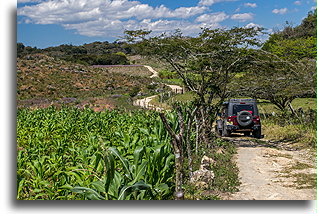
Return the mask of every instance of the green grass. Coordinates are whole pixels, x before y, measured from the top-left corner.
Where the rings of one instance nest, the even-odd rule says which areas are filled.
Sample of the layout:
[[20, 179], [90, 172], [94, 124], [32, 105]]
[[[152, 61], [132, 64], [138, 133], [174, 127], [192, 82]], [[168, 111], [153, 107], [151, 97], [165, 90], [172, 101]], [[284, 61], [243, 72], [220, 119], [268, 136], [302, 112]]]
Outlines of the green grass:
[[[297, 98], [292, 101], [292, 105], [294, 109], [302, 108], [305, 112], [306, 111], [309, 109], [314, 109], [316, 108], [315, 103], [315, 98]], [[268, 101], [264, 100], [259, 99], [261, 100], [258, 100], [258, 107], [260, 112], [263, 113], [271, 114], [273, 112], [279, 112], [279, 110], [275, 107], [276, 106]]]
[[311, 174], [303, 173], [292, 173], [293, 171], [298, 170], [312, 169], [316, 167], [315, 166], [301, 162], [298, 162], [298, 160], [295, 164], [289, 167], [286, 168], [281, 172], [286, 175], [282, 175], [281, 177], [291, 178], [294, 179], [294, 184], [290, 185], [289, 186], [289, 187], [293, 187], [298, 189], [315, 188], [316, 184], [316, 175], [315, 173]]

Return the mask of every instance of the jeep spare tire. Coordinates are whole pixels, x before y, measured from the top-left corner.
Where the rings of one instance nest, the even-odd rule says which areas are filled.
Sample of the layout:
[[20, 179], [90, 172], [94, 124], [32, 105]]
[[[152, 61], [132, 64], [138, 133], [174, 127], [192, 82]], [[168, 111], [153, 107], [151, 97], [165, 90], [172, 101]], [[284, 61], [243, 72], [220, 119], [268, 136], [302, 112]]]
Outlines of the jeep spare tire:
[[241, 126], [247, 126], [251, 124], [252, 122], [252, 114], [250, 112], [246, 111], [240, 111], [242, 112], [238, 112], [237, 117], [238, 124]]

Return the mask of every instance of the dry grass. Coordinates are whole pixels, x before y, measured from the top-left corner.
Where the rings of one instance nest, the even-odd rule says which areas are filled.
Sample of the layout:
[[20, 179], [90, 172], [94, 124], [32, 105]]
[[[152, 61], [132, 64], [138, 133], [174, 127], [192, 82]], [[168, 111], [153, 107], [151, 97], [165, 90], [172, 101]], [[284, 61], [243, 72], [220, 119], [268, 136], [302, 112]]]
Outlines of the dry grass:
[[[17, 59], [17, 97], [18, 107], [46, 107], [55, 102], [64, 104], [62, 99], [66, 98], [74, 100], [73, 104], [78, 104], [83, 103], [96, 97], [110, 101], [109, 103], [105, 101], [101, 106], [105, 107], [109, 105], [114, 106], [127, 106], [131, 105], [129, 93], [137, 86], [143, 93], [153, 93], [147, 88], [153, 80], [142, 75], [149, 71], [145, 68], [133, 68], [140, 72], [132, 76], [123, 72], [133, 72], [132, 70], [121, 72], [111, 72], [98, 68], [94, 68], [90, 66], [84, 66], [52, 58], [42, 54], [35, 54], [22, 59]], [[113, 99], [113, 95], [120, 98]]]
[[295, 144], [300, 147], [315, 147], [316, 135], [314, 128], [312, 127], [307, 126], [303, 125], [293, 125], [279, 126], [281, 125], [271, 123], [266, 120], [264, 120], [262, 124], [263, 124], [263, 131], [262, 131], [266, 139], [270, 140], [286, 142], [291, 142]]

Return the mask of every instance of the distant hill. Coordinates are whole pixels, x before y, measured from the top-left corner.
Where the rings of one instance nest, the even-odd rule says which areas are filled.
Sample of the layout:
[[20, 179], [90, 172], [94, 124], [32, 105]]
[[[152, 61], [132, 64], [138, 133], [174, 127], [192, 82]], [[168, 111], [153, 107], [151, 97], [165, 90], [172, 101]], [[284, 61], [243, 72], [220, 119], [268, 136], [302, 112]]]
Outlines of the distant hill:
[[125, 65], [129, 64], [129, 60], [127, 59], [126, 54], [131, 54], [131, 48], [125, 43], [119, 42], [115, 42], [111, 43], [107, 42], [95, 42], [87, 44], [77, 46], [69, 44], [65, 44], [53, 47], [49, 47], [44, 49], [40, 49], [33, 47], [26, 46], [22, 43], [17, 43], [17, 57], [22, 58], [30, 54], [41, 53], [55, 58], [82, 64], [87, 65], [92, 65], [96, 64], [103, 65]]

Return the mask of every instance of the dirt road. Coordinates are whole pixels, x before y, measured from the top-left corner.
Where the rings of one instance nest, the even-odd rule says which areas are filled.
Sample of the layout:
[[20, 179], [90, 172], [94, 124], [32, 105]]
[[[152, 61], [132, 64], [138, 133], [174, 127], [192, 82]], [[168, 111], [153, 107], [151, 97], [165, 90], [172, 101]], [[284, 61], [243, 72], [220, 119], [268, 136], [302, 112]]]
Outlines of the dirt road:
[[316, 200], [315, 178], [316, 174], [315, 165], [315, 156], [313, 151], [306, 150], [294, 151], [289, 151], [273, 147], [277, 146], [264, 141], [264, 143], [258, 144], [246, 137], [244, 138], [229, 138], [229, 140], [235, 143], [238, 147], [236, 158], [237, 165], [239, 169], [240, 184], [239, 191], [224, 199], [231, 200]]
[[[159, 111], [162, 111], [163, 109], [159, 107], [149, 104], [151, 100], [155, 98], [155, 97], [159, 95], [155, 95], [141, 99], [135, 100], [133, 103], [133, 105], [137, 106], [141, 106], [142, 108], [146, 108]], [[170, 85], [166, 84], [166, 86], [170, 87], [175, 93], [181, 93], [183, 89], [180, 86], [176, 85]], [[154, 74], [149, 77], [152, 78], [158, 77], [158, 72], [154, 70], [151, 66], [144, 65], [147, 69], [153, 73]]]
[[150, 77], [151, 78], [159, 77], [158, 76], [158, 72], [154, 70], [151, 66], [144, 65], [144, 67], [146, 67], [149, 71], [153, 73]]

